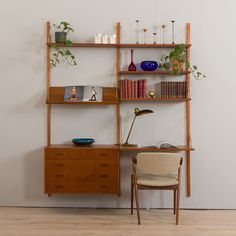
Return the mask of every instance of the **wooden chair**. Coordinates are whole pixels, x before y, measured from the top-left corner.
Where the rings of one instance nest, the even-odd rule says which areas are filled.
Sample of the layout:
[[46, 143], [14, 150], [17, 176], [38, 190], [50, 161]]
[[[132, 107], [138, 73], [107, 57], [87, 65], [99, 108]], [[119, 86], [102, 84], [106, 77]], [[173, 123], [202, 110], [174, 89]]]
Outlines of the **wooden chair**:
[[139, 153], [136, 157], [132, 159], [132, 163], [133, 173], [131, 176], [131, 214], [133, 214], [133, 207], [134, 189], [135, 191], [135, 195], [137, 212], [138, 224], [140, 225], [139, 194], [139, 190], [173, 190], [174, 208], [174, 214], [176, 214], [176, 226], [179, 222], [179, 214], [180, 196], [181, 174], [182, 157], [176, 153]]

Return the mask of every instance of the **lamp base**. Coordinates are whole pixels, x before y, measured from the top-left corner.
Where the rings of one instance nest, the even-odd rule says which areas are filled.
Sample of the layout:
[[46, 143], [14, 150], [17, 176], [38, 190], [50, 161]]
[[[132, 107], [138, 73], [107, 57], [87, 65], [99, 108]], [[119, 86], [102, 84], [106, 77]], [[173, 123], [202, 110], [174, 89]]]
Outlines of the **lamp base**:
[[135, 144], [123, 143], [122, 146], [127, 147], [137, 147], [139, 145]]

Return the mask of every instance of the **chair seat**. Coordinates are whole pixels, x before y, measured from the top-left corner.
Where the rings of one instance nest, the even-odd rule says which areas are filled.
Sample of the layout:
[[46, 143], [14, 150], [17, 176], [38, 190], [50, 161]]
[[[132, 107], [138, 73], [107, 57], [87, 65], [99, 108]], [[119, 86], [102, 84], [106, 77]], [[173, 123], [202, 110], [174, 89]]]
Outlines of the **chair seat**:
[[170, 175], [160, 175], [162, 176], [157, 175], [141, 174], [137, 174], [137, 184], [141, 185], [150, 186], [169, 186], [176, 185], [178, 184], [178, 180], [176, 176]]

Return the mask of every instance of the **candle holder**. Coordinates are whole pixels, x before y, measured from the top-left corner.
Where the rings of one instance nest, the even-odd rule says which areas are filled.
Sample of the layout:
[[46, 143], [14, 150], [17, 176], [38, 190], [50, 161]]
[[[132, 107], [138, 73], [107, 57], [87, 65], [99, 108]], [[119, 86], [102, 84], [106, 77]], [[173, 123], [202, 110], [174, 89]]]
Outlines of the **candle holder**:
[[139, 24], [140, 20], [135, 20], [136, 24], [136, 44], [139, 44]]
[[149, 30], [147, 28], [143, 28], [143, 44], [146, 44], [146, 32]]
[[153, 44], [156, 44], [157, 42], [157, 37], [156, 39], [157, 33], [155, 32], [153, 32]]
[[175, 44], [174, 39], [174, 26], [175, 20], [171, 20], [172, 26], [172, 44]]
[[165, 44], [165, 31], [166, 25], [163, 24], [162, 26], [163, 40], [163, 44]]

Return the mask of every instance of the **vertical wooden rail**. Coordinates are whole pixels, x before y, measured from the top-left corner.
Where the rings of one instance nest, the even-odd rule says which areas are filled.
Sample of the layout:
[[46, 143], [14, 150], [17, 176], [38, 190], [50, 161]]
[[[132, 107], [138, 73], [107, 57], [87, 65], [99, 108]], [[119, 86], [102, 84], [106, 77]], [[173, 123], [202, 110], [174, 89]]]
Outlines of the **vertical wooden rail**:
[[119, 48], [120, 40], [120, 31], [121, 27], [119, 21], [116, 26], [117, 44], [118, 45], [116, 51], [116, 81], [116, 86], [118, 91], [118, 95], [117, 100], [118, 98], [118, 104], [116, 105], [117, 113], [117, 144], [120, 144], [120, 138], [121, 140], [120, 133], [120, 104], [119, 100], [120, 96], [120, 46]]
[[[120, 46], [119, 48], [120, 40], [120, 34], [121, 28], [120, 23], [119, 21], [116, 25], [117, 45], [118, 45], [116, 51], [116, 78], [117, 96], [118, 102], [116, 106], [117, 122], [117, 144], [120, 144], [121, 139], [120, 134], [121, 130], [120, 123], [120, 87]], [[120, 164], [119, 166], [119, 171], [118, 169], [119, 177], [119, 187], [118, 196], [122, 195], [121, 194], [120, 171]], [[119, 152], [119, 158], [120, 156], [120, 150]], [[119, 161], [120, 163], [120, 160]]]
[[[51, 67], [50, 62], [50, 45], [49, 47], [48, 43], [51, 43], [50, 28], [50, 22], [47, 22], [47, 98], [48, 100], [50, 86], [51, 84], [51, 75], [50, 71]], [[51, 106], [49, 103], [47, 106], [47, 145], [50, 145], [51, 143]]]
[[[186, 156], [187, 164], [186, 162], [187, 174], [187, 196], [190, 197], [191, 195], [191, 172], [190, 153], [189, 149], [186, 153], [187, 157]], [[191, 142], [190, 125], [190, 100], [187, 100], [186, 104], [187, 120], [187, 125], [186, 129], [187, 133], [187, 147], [189, 147], [191, 146]], [[190, 98], [190, 73], [186, 75], [187, 89], [187, 98]], [[190, 23], [187, 23], [186, 26], [186, 30], [187, 44], [190, 44]], [[190, 63], [190, 47], [188, 47], [187, 50], [187, 58]], [[188, 70], [190, 70], [189, 68]]]

